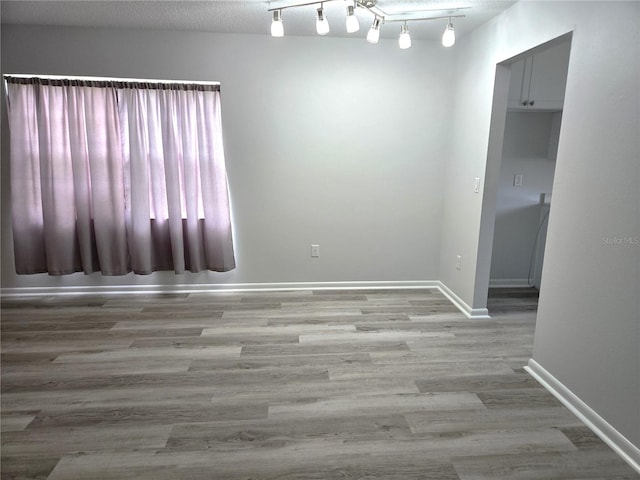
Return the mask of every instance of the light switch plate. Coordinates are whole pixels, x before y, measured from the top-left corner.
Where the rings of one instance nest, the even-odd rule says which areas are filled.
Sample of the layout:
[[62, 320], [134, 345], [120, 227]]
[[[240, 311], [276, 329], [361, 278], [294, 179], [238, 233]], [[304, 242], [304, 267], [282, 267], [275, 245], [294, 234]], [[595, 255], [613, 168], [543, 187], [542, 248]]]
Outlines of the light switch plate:
[[523, 174], [516, 174], [514, 177], [514, 181], [513, 185], [516, 186], [522, 186], [523, 182]]

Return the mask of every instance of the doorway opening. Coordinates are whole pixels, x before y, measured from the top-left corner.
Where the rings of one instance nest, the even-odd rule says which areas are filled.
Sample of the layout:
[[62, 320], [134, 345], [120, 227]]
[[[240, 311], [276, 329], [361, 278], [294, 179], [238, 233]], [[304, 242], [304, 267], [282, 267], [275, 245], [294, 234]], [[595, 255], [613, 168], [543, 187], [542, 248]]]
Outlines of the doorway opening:
[[504, 308], [528, 311], [537, 309], [538, 294], [541, 286], [548, 223], [553, 197], [553, 181], [557, 156], [571, 43], [571, 33], [523, 53], [499, 65], [497, 73], [502, 73], [502, 85], [498, 74], [496, 77], [496, 90], [501, 87], [506, 98], [506, 108], [498, 113], [494, 102], [494, 116], [502, 117], [502, 122], [492, 119], [491, 145], [487, 167], [487, 180], [492, 177], [493, 196], [488, 201], [493, 202], [492, 208], [484, 211], [483, 215], [490, 238], [485, 244], [490, 250], [490, 261], [487, 267], [485, 284], [488, 288], [485, 293], [489, 314], [498, 312]]

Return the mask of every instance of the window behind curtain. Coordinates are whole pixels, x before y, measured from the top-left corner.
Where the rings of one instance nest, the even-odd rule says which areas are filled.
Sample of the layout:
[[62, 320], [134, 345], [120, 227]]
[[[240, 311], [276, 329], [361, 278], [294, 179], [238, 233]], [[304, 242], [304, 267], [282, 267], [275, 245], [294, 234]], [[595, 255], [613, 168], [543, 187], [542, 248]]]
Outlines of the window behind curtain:
[[235, 268], [224, 152], [222, 138], [219, 86], [211, 84], [6, 76], [11, 156], [11, 192], [16, 272], [22, 274], [46, 272], [59, 275], [82, 271], [88, 274], [99, 270], [105, 275], [121, 275], [131, 272], [147, 274], [157, 270], [173, 270], [177, 273], [206, 270], [225, 271]]

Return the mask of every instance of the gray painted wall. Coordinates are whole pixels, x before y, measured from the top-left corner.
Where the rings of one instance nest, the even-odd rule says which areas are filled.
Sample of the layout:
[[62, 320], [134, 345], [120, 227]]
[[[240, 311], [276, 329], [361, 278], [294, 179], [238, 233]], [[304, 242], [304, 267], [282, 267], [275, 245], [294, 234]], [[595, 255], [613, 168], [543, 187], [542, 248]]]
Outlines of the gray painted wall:
[[[485, 306], [494, 224], [487, 220], [495, 216], [495, 194], [499, 177], [499, 151], [489, 141], [495, 80], [504, 83], [504, 69], [495, 65], [564, 34], [573, 32], [571, 54], [553, 190], [553, 197], [534, 347], [534, 359], [639, 448], [640, 438], [640, 246], [633, 240], [640, 237], [640, 90], [640, 4], [635, 2], [520, 2], [458, 43], [454, 117], [446, 181], [440, 278], [472, 307]], [[473, 176], [485, 176], [485, 191], [473, 195]], [[462, 270], [455, 270], [455, 253], [463, 254]], [[615, 244], [615, 238], [632, 239], [627, 243]]]
[[[6, 140], [2, 146], [2, 287], [161, 284], [205, 284], [346, 281], [402, 281], [437, 280], [446, 142], [450, 119], [452, 50], [446, 50], [434, 42], [415, 42], [410, 50], [400, 51], [392, 39], [373, 46], [360, 39], [287, 37], [278, 39], [262, 36], [156, 31], [2, 26], [2, 73], [27, 73], [173, 79], [216, 80], [221, 81], [224, 134], [233, 213], [238, 268], [231, 272], [176, 275], [165, 272], [144, 276], [108, 277], [78, 274], [54, 279], [46, 275], [15, 276], [13, 266]], [[321, 258], [310, 259], [310, 244], [321, 246]], [[3, 122], [3, 140], [7, 138], [7, 125]]]

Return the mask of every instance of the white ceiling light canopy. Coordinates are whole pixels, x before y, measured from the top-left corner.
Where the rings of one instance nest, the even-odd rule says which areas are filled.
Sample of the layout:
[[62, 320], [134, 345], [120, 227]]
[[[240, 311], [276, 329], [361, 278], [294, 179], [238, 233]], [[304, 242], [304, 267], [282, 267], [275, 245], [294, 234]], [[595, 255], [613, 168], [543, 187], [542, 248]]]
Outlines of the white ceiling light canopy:
[[[467, 6], [447, 9], [429, 10], [412, 10], [396, 11], [389, 13], [377, 6], [377, 0], [346, 0], [347, 4], [346, 27], [348, 33], [353, 33], [359, 31], [359, 21], [355, 14], [355, 9], [361, 9], [374, 15], [373, 23], [366, 36], [368, 43], [379, 43], [381, 24], [391, 22], [402, 22], [401, 32], [398, 41], [400, 49], [406, 49], [411, 47], [411, 39], [408, 29], [408, 22], [427, 21], [442, 19], [448, 19], [447, 27], [442, 37], [442, 45], [451, 47], [455, 42], [455, 33], [451, 19], [467, 16], [458, 12], [471, 8]], [[272, 36], [281, 36], [285, 33], [282, 26], [281, 14], [282, 10], [292, 8], [305, 7], [317, 4], [316, 30], [319, 35], [326, 35], [330, 30], [329, 24], [324, 13], [324, 3], [340, 1], [341, 3], [345, 0], [324, 0], [320, 2], [315, 2], [288, 4], [283, 5], [267, 10], [274, 13], [272, 24]], [[281, 25], [275, 25], [278, 21]]]

